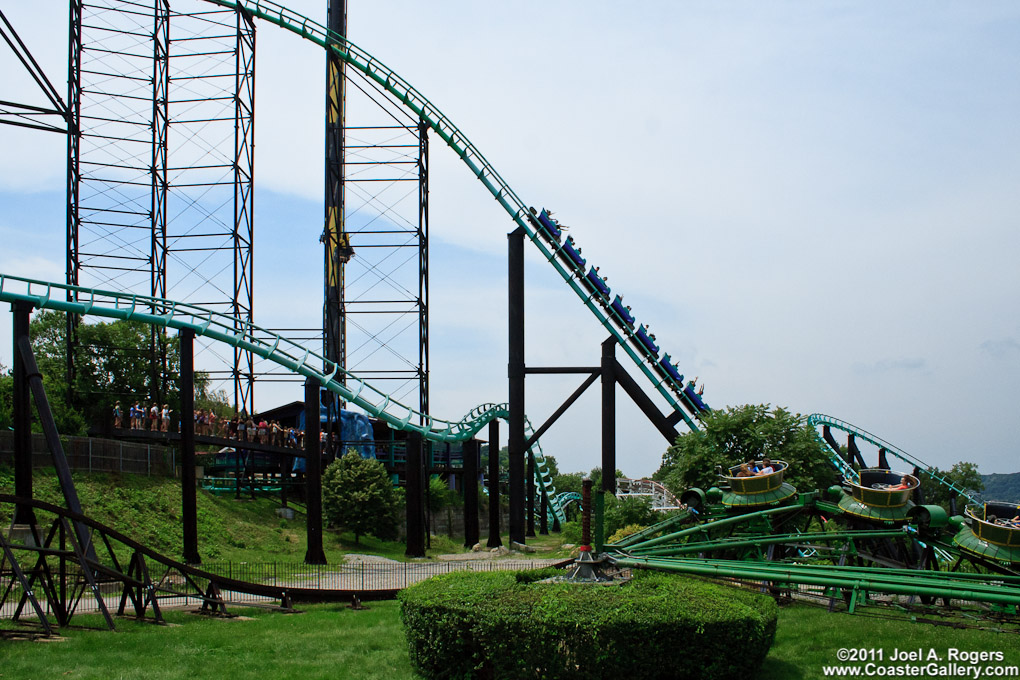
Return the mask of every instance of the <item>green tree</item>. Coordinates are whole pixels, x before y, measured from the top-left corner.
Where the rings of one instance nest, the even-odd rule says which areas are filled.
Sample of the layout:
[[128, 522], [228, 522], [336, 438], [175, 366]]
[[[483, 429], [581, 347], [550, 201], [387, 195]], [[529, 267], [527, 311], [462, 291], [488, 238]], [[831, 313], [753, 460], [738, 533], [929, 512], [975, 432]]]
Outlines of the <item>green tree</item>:
[[12, 428], [13, 424], [13, 378], [11, 374], [11, 370], [0, 364], [0, 430], [6, 430]]
[[[83, 323], [78, 326], [75, 356], [74, 402], [69, 409], [63, 407], [68, 389], [66, 378], [66, 322], [64, 313], [43, 310], [33, 316], [30, 330], [35, 358], [42, 374], [51, 406], [60, 431], [65, 434], [75, 434], [75, 422], [81, 430], [86, 422], [95, 425], [104, 422], [115, 401], [120, 400], [124, 410], [133, 400], [154, 401], [170, 404], [175, 413], [180, 414], [178, 385], [180, 364], [177, 336], [158, 334], [153, 347], [150, 326], [139, 322], [119, 320], [108, 323]], [[152, 357], [166, 355], [165, 370], [154, 380], [152, 373]], [[207, 377], [196, 376], [196, 392], [201, 399], [208, 384]]]
[[772, 408], [768, 405], [744, 405], [711, 412], [704, 420], [702, 429], [681, 435], [664, 455], [662, 465], [654, 476], [676, 494], [692, 487], [708, 488], [718, 483], [717, 467], [726, 468], [748, 460], [766, 457], [787, 462], [790, 466], [784, 478], [801, 491], [826, 488], [835, 481], [835, 471], [817, 438], [803, 416], [791, 413], [780, 407]]
[[327, 468], [322, 477], [324, 515], [330, 524], [344, 530], [354, 532], [356, 544], [362, 535], [372, 535], [384, 540], [395, 539], [397, 534], [397, 515], [399, 508], [396, 495], [382, 462], [369, 458], [362, 458], [355, 450], [349, 450], [347, 454], [331, 463]]
[[582, 489], [582, 485], [584, 474], [579, 473], [562, 473], [557, 475], [552, 478], [552, 482], [558, 493], [565, 492], [572, 492], [581, 493]]
[[[602, 478], [602, 468], [598, 466], [592, 469], [587, 476], [592, 480], [592, 490], [594, 494], [601, 490]], [[616, 468], [615, 473], [617, 479], [625, 477], [624, 473], [620, 470]]]
[[[935, 480], [933, 476], [942, 478], [951, 482], [957, 487], [963, 490], [975, 493], [979, 493], [984, 490], [984, 483], [978, 469], [977, 463], [958, 461], [946, 472], [933, 467], [933, 475], [922, 470], [920, 476], [923, 486], [926, 504], [935, 504], [940, 505], [948, 511], [951, 497], [955, 494], [950, 488]], [[958, 512], [963, 512], [962, 505], [958, 508]]]
[[551, 480], [560, 474], [557, 461], [555, 457], [551, 455], [544, 455], [545, 467]]
[[611, 536], [624, 527], [632, 525], [637, 525], [643, 528], [656, 523], [665, 517], [665, 515], [660, 516], [652, 507], [651, 499], [646, 496], [629, 496], [617, 497], [606, 494], [606, 499], [604, 521], [605, 536]]
[[449, 488], [449, 484], [437, 475], [433, 475], [429, 480], [428, 499], [429, 509], [433, 512], [437, 512], [449, 507], [454, 507], [462, 504], [462, 497], [454, 490]]

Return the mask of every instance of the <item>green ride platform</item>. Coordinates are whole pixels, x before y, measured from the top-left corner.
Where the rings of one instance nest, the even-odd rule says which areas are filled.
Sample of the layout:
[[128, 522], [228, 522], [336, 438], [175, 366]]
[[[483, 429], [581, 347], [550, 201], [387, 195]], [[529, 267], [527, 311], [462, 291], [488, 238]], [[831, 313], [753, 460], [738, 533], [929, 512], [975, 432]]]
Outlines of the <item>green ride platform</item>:
[[797, 495], [797, 490], [788, 483], [784, 482], [777, 488], [753, 494], [743, 494], [730, 491], [724, 491], [722, 501], [725, 506], [733, 508], [746, 508], [777, 504]]
[[906, 523], [910, 511], [915, 505], [909, 500], [902, 505], [894, 507], [888, 507], [867, 505], [849, 495], [844, 494], [838, 501], [839, 508], [845, 513], [857, 517], [871, 521], [876, 521], [888, 523]]
[[985, 541], [978, 537], [970, 527], [965, 525], [957, 533], [953, 539], [953, 544], [963, 551], [1002, 563], [1020, 564], [1020, 546], [1009, 547]]

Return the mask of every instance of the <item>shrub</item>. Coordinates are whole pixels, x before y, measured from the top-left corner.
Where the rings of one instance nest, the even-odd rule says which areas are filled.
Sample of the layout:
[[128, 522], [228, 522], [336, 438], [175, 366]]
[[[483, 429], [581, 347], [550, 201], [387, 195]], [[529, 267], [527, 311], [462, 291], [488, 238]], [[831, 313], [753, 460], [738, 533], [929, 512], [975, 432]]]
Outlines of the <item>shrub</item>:
[[613, 544], [646, 528], [645, 526], [638, 524], [630, 524], [617, 530], [607, 541], [608, 544]]
[[401, 613], [413, 668], [426, 678], [617, 678], [621, 677], [726, 679], [752, 677], [764, 659], [775, 637], [777, 607], [769, 597], [714, 584], [696, 578], [642, 572], [632, 581], [616, 586], [534, 582], [543, 574], [502, 572], [482, 573], [456, 572], [417, 584], [400, 593]]
[[332, 525], [353, 532], [357, 544], [361, 535], [370, 534], [382, 540], [396, 539], [398, 529], [397, 516], [399, 505], [390, 480], [380, 460], [363, 458], [351, 448], [347, 454], [331, 463], [322, 475], [323, 514]]

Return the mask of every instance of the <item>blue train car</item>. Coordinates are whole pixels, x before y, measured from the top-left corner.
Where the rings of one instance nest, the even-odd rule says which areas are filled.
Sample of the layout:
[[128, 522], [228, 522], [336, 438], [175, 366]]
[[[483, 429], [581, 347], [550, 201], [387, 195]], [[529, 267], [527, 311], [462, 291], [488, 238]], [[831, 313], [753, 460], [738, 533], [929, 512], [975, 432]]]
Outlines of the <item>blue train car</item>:
[[598, 274], [595, 268], [593, 266], [586, 275], [586, 279], [592, 287], [606, 298], [608, 299], [610, 293], [610, 289], [602, 278]]
[[706, 403], [703, 401], [702, 397], [695, 392], [690, 383], [684, 389], [684, 393], [700, 412], [706, 412], [710, 410]]
[[578, 270], [583, 271], [586, 263], [586, 261], [581, 255], [580, 248], [575, 249], [574, 242], [572, 237], [568, 237], [563, 244], [563, 250], [566, 254], [568, 259]]
[[560, 240], [562, 233], [558, 225], [557, 221], [552, 218], [544, 207], [538, 216], [538, 221], [552, 239], [557, 242]]
[[663, 370], [679, 385], [683, 385], [684, 376], [678, 372], [677, 368], [672, 362], [669, 354], [665, 353], [658, 363]]
[[640, 325], [637, 329], [636, 336], [643, 347], [654, 357], [658, 355], [659, 349], [647, 332], [647, 325]]
[[612, 308], [623, 322], [628, 326], [633, 327], [635, 320], [635, 318], [627, 307], [623, 305], [621, 296], [617, 294], [611, 306]]

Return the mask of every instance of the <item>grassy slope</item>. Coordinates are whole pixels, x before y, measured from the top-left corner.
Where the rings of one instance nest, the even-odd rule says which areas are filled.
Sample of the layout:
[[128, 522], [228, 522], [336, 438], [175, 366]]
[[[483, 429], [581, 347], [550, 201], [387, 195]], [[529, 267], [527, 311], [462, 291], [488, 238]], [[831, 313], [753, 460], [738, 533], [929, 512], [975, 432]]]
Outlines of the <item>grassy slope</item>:
[[[74, 473], [74, 479], [84, 512], [91, 517], [170, 557], [178, 557], [182, 554], [180, 486], [178, 480], [132, 475]], [[299, 515], [289, 521], [278, 518], [274, 511], [279, 502], [269, 499], [235, 501], [233, 494], [216, 496], [199, 490], [197, 501], [199, 551], [204, 561], [302, 561], [306, 550], [304, 515]], [[323, 538], [327, 559], [337, 563], [345, 552], [368, 552], [403, 560], [404, 546], [400, 543], [379, 541], [371, 537], [362, 537], [360, 544], [355, 544], [352, 535], [326, 531]], [[55, 475], [49, 470], [36, 470], [35, 494], [38, 499], [62, 506], [63, 501]], [[8, 467], [0, 467], [0, 492], [13, 493], [13, 470]], [[433, 537], [433, 552], [458, 552], [460, 545], [444, 538]], [[6, 526], [10, 521], [9, 507], [0, 509], [0, 523]]]

